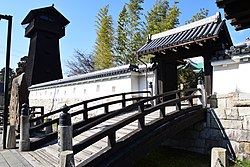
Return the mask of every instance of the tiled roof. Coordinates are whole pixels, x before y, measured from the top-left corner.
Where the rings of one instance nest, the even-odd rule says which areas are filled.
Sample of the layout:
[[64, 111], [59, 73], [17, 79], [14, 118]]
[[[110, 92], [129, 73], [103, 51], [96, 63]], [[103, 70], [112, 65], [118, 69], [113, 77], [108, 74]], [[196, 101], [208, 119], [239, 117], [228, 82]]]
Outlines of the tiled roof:
[[[71, 84], [74, 82], [82, 82], [87, 81], [89, 82], [93, 80], [102, 80], [106, 78], [111, 78], [117, 76], [126, 75], [130, 75], [131, 71], [138, 72], [144, 71], [145, 65], [139, 65], [139, 67], [134, 67], [128, 64], [129, 65], [125, 65], [111, 68], [98, 71], [90, 72], [91, 73], [82, 74], [74, 76], [69, 77], [62, 79], [46, 82], [34, 85], [33, 84], [30, 88], [29, 86], [29, 90], [40, 88], [51, 87], [57, 86], [65, 84]], [[150, 68], [150, 64], [146, 67]]]
[[148, 42], [141, 48], [137, 51], [137, 53], [140, 57], [140, 55], [151, 54], [157, 51], [160, 51], [168, 49], [175, 47], [182, 46], [193, 43], [207, 40], [217, 38], [221, 30], [225, 27], [228, 32], [224, 19], [222, 21], [220, 13], [216, 13], [216, 15], [188, 24], [183, 26], [150, 36]]

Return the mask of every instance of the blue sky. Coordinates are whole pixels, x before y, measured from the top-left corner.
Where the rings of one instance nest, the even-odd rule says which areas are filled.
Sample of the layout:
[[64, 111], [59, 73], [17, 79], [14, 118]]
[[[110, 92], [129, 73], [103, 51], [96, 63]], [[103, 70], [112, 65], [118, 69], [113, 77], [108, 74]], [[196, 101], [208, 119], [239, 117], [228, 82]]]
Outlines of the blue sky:
[[[29, 43], [29, 39], [24, 37], [24, 29], [20, 24], [29, 11], [32, 9], [49, 6], [54, 4], [56, 9], [60, 11], [71, 23], [66, 28], [66, 35], [60, 41], [60, 51], [64, 74], [66, 71], [66, 62], [72, 58], [75, 48], [89, 53], [92, 51], [96, 36], [95, 29], [95, 18], [99, 9], [108, 4], [109, 6], [110, 13], [113, 17], [114, 21], [114, 27], [116, 27], [116, 22], [119, 14], [125, 2], [126, 4], [129, 0], [80, 0], [42, 0], [6, 0], [1, 2], [0, 7], [0, 14], [13, 15], [12, 43], [11, 48], [11, 68], [17, 68], [17, 63], [23, 55], [28, 55]], [[223, 11], [216, 6], [215, 1], [217, 0], [179, 0], [178, 6], [182, 13], [180, 17], [180, 26], [184, 24], [186, 20], [190, 19], [194, 14], [198, 12], [201, 7], [209, 10], [209, 15], [213, 15], [217, 12], [221, 12], [223, 18], [224, 16]], [[7, 21], [1, 19], [0, 24], [0, 69], [5, 66], [5, 55], [7, 25]], [[241, 44], [248, 37], [250, 37], [250, 30], [245, 30], [237, 32], [234, 29], [227, 20], [229, 30], [234, 43], [235, 44]], [[145, 0], [144, 5], [143, 3], [144, 12], [149, 11], [154, 4], [156, 0]], [[174, 1], [170, 0], [170, 4], [172, 5]]]

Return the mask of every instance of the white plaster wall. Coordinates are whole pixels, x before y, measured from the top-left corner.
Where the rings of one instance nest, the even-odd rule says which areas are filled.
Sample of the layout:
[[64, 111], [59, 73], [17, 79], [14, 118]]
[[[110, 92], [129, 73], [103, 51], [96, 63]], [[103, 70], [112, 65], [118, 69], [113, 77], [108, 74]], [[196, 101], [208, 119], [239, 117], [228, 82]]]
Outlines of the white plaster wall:
[[214, 94], [226, 94], [234, 92], [249, 93], [250, 93], [250, 79], [249, 75], [250, 71], [250, 62], [245, 62], [241, 60], [242, 61], [235, 61], [237, 62], [229, 61], [222, 61], [213, 65], [213, 90]]
[[246, 93], [250, 93], [250, 62], [244, 62], [240, 64], [239, 69], [237, 83], [238, 87], [238, 91], [241, 92]]
[[[131, 80], [130, 76], [125, 78], [119, 78], [108, 80], [101, 80], [96, 82], [84, 83], [72, 83], [72, 85], [49, 88], [47, 88], [39, 90], [32, 90], [30, 91], [29, 100], [30, 106], [45, 106], [45, 111], [51, 111], [59, 108], [65, 104], [69, 105], [78, 102], [85, 100], [107, 95], [125, 92], [131, 92]], [[95, 104], [91, 104], [89, 105], [93, 105]]]
[[225, 66], [225, 65], [214, 66], [213, 69], [213, 90], [214, 94], [224, 94], [233, 92], [237, 91], [238, 87], [237, 89], [238, 80], [239, 66], [238, 64], [229, 64]]

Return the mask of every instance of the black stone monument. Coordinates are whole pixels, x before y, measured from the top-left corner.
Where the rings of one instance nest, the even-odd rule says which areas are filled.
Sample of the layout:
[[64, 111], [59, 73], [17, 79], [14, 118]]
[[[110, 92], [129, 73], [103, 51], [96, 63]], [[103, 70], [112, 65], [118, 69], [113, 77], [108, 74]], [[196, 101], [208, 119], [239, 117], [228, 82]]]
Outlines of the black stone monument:
[[31, 10], [22, 22], [21, 25], [27, 25], [25, 29], [25, 37], [30, 38], [30, 44], [28, 56], [28, 60], [26, 70], [26, 78], [28, 86], [58, 79], [62, 79], [62, 72], [60, 58], [59, 43], [59, 39], [65, 35], [65, 26], [70, 23], [63, 15], [52, 6], [48, 7]]

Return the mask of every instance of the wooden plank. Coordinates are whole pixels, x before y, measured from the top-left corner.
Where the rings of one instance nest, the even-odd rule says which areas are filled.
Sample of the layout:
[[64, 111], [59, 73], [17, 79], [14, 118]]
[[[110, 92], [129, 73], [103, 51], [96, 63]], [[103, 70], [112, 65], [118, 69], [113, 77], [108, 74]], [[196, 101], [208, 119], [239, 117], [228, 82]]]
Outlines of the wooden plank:
[[54, 157], [58, 159], [59, 159], [59, 153], [60, 153], [58, 148], [57, 147], [53, 147], [50, 145], [41, 149], [44, 150], [50, 154]]
[[47, 158], [49, 158], [49, 156], [44, 157], [38, 154], [37, 152], [33, 151], [34, 152], [29, 152], [30, 154], [31, 155], [44, 166], [48, 167], [52, 167], [56, 166], [53, 162], [48, 160]]
[[33, 156], [32, 157], [32, 152], [20, 152], [20, 155], [24, 157], [32, 166], [37, 167], [44, 167], [44, 165]]
[[13, 153], [8, 150], [5, 150], [1, 151], [2, 156], [8, 164], [10, 166], [21, 166], [25, 167], [24, 166], [20, 160], [19, 162], [19, 158], [18, 160]]
[[26, 167], [32, 167], [32, 165], [22, 156], [20, 154], [16, 149], [11, 149], [10, 152], [12, 152], [13, 155]]
[[54, 165], [55, 167], [58, 163], [59, 165], [59, 158], [56, 156], [52, 154], [51, 154], [45, 150], [43, 149], [38, 149], [40, 150], [36, 150], [35, 153], [42, 159], [48, 163]]

